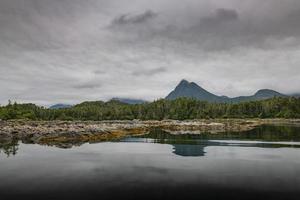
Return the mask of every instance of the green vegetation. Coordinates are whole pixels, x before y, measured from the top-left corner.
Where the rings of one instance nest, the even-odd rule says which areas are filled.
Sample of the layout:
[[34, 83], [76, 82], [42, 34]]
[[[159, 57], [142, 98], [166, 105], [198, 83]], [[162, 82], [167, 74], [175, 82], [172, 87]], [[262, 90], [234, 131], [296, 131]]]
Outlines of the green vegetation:
[[300, 99], [292, 97], [288, 98], [276, 97], [271, 99], [259, 101], [254, 101], [232, 104], [234, 103], [209, 103], [204, 101], [200, 101], [195, 99], [181, 98], [174, 100], [167, 100], [163, 99], [155, 101], [151, 103], [147, 103], [136, 105], [130, 105], [114, 100], [107, 102], [98, 101], [92, 102], [84, 102], [70, 108], [60, 109], [48, 109], [31, 104], [19, 104], [15, 103], [0, 107], [0, 119], [6, 120], [13, 119], [46, 120], [129, 120], [133, 119], [150, 120], [176, 119], [180, 120], [189, 119], [222, 118], [300, 118]]

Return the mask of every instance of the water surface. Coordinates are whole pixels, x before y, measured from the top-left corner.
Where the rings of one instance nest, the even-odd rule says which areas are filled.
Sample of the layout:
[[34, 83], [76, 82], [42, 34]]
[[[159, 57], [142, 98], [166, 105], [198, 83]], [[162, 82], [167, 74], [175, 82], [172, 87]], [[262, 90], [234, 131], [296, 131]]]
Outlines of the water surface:
[[90, 144], [86, 144], [68, 149], [32, 144], [27, 144], [17, 141], [0, 141], [0, 199], [113, 199], [234, 199], [299, 199], [300, 195], [300, 128], [292, 126], [263, 126], [254, 130], [242, 133], [204, 134], [200, 135], [181, 135], [175, 136], [158, 129], [154, 129], [148, 134], [142, 136], [125, 138], [119, 141]]

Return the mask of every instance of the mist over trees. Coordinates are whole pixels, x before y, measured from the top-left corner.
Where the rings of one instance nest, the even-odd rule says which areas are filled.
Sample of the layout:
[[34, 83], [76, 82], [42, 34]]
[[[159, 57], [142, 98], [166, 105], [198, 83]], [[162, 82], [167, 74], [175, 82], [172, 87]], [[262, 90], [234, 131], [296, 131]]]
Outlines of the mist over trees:
[[40, 120], [124, 120], [130, 120], [134, 119], [147, 120], [153, 120], [174, 119], [178, 120], [216, 118], [300, 118], [300, 98], [290, 97], [288, 98], [276, 97], [271, 99], [259, 101], [252, 101], [240, 103], [211, 103], [188, 98], [180, 98], [173, 100], [168, 100], [162, 99], [149, 103], [134, 105], [123, 103], [116, 100], [112, 100], [108, 102], [97, 101], [91, 102], [84, 102], [76, 105], [70, 108], [58, 109], [49, 109], [31, 104], [24, 104], [10, 103], [6, 106], [0, 107], [0, 119], [4, 120], [17, 119]]

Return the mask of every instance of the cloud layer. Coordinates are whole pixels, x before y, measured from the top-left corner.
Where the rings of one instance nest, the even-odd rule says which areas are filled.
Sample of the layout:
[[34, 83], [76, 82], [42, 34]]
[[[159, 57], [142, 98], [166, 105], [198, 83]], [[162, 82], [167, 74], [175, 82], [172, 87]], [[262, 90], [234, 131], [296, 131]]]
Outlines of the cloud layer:
[[189, 0], [185, 1], [175, 0], [103, 0], [53, 0], [49, 1], [33, 0], [1, 0], [0, 8], [0, 104], [4, 104], [10, 99], [25, 102], [32, 102], [44, 105], [60, 102], [65, 103], [76, 103], [86, 100], [106, 100], [116, 96], [151, 100], [163, 97], [183, 78], [193, 81], [215, 93], [228, 96], [249, 95], [262, 88], [274, 89], [284, 93], [299, 93], [300, 89], [296, 83], [300, 82], [300, 0], [263, 0], [240, 1], [236, 0]]
[[113, 20], [112, 25], [117, 25], [117, 26], [121, 25], [134, 24], [146, 23], [149, 19], [150, 20], [156, 16], [156, 15], [157, 14], [150, 10], [148, 10], [140, 14], [135, 15], [127, 14], [122, 14], [122, 15], [118, 17]]

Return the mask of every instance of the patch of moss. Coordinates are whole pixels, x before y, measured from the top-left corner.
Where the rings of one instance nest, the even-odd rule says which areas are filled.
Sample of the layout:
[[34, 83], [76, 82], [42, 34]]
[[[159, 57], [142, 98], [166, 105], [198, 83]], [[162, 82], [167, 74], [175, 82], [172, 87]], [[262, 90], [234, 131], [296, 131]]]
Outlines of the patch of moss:
[[61, 144], [73, 144], [92, 143], [106, 141], [110, 141], [119, 139], [125, 137], [129, 135], [139, 135], [145, 133], [146, 129], [144, 128], [135, 128], [133, 129], [129, 129], [115, 130], [107, 132], [95, 133], [70, 134], [66, 134], [55, 136], [47, 136], [40, 138], [39, 139], [37, 143], [45, 145], [51, 145], [58, 146]]

